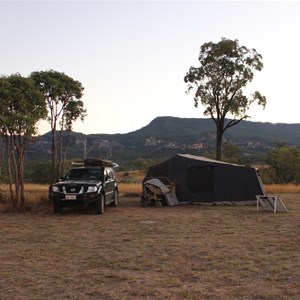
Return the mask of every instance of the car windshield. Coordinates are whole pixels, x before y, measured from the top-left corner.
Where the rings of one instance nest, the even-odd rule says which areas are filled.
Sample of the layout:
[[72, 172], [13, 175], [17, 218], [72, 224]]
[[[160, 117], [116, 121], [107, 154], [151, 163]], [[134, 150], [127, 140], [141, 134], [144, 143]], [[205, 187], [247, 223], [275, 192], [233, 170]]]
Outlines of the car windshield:
[[100, 170], [94, 169], [72, 169], [66, 174], [65, 179], [68, 180], [100, 180], [101, 178], [101, 174]]

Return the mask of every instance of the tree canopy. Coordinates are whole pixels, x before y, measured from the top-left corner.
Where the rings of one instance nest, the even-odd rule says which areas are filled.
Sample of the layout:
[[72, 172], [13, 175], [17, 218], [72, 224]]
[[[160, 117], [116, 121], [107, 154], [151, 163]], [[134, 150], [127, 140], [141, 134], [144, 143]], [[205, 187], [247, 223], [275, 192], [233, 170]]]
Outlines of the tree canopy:
[[57, 151], [56, 132], [59, 125], [61, 132], [65, 129], [70, 130], [72, 129], [73, 122], [79, 118], [83, 120], [86, 114], [83, 103], [81, 99], [84, 89], [81, 83], [63, 73], [52, 70], [47, 71], [33, 72], [30, 77], [35, 81], [37, 87], [44, 95], [48, 110], [48, 120], [51, 126], [52, 138], [52, 168], [51, 183], [53, 183], [58, 176], [59, 178], [59, 172], [64, 168], [60, 168], [59, 165], [63, 165], [63, 152], [66, 152], [67, 145], [65, 145], [65, 150], [63, 151], [62, 140], [62, 134], [60, 134], [60, 160], [57, 165]]
[[[10, 197], [15, 208], [17, 208], [21, 199], [20, 206], [23, 207], [25, 199], [24, 194], [24, 170], [25, 156], [27, 149], [32, 137], [36, 132], [37, 128], [37, 122], [41, 119], [45, 118], [47, 113], [45, 102], [42, 94], [36, 88], [33, 79], [23, 77], [17, 74], [6, 77], [0, 77], [0, 131], [6, 146], [7, 170], [10, 187]], [[13, 192], [12, 185], [13, 181], [15, 186], [15, 193]], [[14, 174], [14, 180], [11, 178]], [[13, 174], [11, 169], [14, 169]]]
[[35, 88], [33, 79], [25, 78], [17, 74], [6, 77], [2, 77], [0, 80], [0, 104], [1, 108], [0, 112], [1, 116], [1, 130], [3, 134], [21, 134], [25, 136], [30, 136], [36, 133], [37, 127], [36, 128], [37, 121], [46, 116], [46, 109], [42, 94]]
[[48, 71], [43, 71], [35, 72], [31, 73], [30, 77], [35, 81], [37, 87], [44, 95], [47, 104], [48, 110], [48, 119], [51, 125], [51, 129], [53, 130], [57, 128], [58, 121], [64, 116], [66, 118], [68, 126], [70, 126], [70, 123], [79, 117], [83, 119], [85, 115], [85, 111], [83, 108], [83, 102], [80, 100], [83, 95], [84, 88], [80, 82], [75, 80], [63, 73], [52, 70]]
[[271, 151], [267, 154], [266, 161], [270, 166], [269, 174], [273, 182], [281, 184], [292, 183], [300, 183], [300, 152], [297, 148], [284, 145], [279, 145], [277, 149]]
[[212, 118], [216, 125], [216, 159], [221, 160], [221, 149], [223, 134], [229, 128], [250, 117], [247, 112], [251, 105], [255, 103], [265, 108], [266, 102], [266, 98], [256, 91], [248, 97], [244, 95], [244, 89], [247, 85], [254, 77], [254, 71], [261, 71], [263, 67], [262, 56], [254, 49], [250, 50], [244, 46], [240, 46], [237, 40], [223, 39], [217, 43], [210, 42], [203, 44], [200, 48], [200, 53], [198, 59], [201, 67], [191, 66], [184, 79], [188, 86], [188, 93], [195, 89], [194, 103], [197, 108], [199, 103], [205, 107], [204, 115]]

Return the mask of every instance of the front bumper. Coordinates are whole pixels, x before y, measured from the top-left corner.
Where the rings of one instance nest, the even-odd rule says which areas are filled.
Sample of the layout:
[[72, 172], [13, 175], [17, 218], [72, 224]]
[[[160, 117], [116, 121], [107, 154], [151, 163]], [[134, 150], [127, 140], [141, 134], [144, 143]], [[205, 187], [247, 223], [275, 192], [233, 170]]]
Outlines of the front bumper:
[[58, 204], [62, 206], [79, 206], [83, 205], [85, 207], [96, 202], [96, 201], [100, 199], [100, 194], [96, 193], [76, 194], [70, 194], [56, 193], [52, 193], [49, 197], [52, 202], [53, 200], [53, 203]]

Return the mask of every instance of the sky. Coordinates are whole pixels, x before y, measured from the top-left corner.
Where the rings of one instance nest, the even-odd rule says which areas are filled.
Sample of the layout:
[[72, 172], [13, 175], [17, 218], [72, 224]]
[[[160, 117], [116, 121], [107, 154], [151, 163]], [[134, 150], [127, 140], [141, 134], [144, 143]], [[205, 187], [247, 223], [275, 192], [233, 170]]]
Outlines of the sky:
[[[155, 118], [161, 116], [169, 116], [185, 118], [203, 118], [203, 106], [194, 107], [193, 93], [186, 95], [187, 86], [183, 79], [191, 66], [199, 67], [198, 57], [200, 46], [207, 42], [219, 42], [223, 37], [239, 41], [239, 45], [255, 49], [262, 55], [264, 67], [262, 71], [255, 74], [254, 80], [247, 86], [246, 95], [258, 91], [268, 99], [265, 110], [259, 107], [250, 110], [251, 121], [278, 123], [300, 123], [299, 111], [300, 29], [300, 1], [102, 1], [0, 1], [0, 76], [19, 73], [23, 76], [29, 76], [31, 72], [53, 70], [63, 73], [81, 82], [84, 88], [83, 103], [88, 112], [84, 122], [79, 121], [74, 124], [74, 131], [90, 134], [95, 133], [125, 133], [137, 130], [147, 125]], [[39, 135], [50, 131], [50, 125], [46, 122], [42, 122], [39, 127]]]

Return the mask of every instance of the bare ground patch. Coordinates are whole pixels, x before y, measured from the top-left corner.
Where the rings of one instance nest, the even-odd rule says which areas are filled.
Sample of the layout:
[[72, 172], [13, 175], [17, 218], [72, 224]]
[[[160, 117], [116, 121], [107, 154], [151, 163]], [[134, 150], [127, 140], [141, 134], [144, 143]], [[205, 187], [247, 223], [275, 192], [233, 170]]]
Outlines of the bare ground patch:
[[51, 209], [41, 214], [23, 213], [0, 213], [0, 299], [196, 299], [299, 299], [300, 291], [300, 260], [299, 256], [300, 234], [300, 194], [285, 194], [281, 196], [290, 211], [287, 213], [270, 213], [256, 212], [256, 206], [210, 206], [188, 205], [176, 207], [148, 208], [140, 208], [139, 198], [121, 198], [119, 208], [107, 208], [104, 215], [95, 215], [93, 211], [80, 211], [68, 208], [63, 215], [51, 215]]

